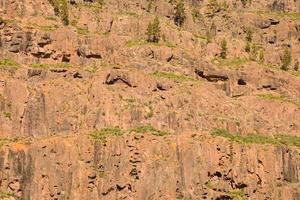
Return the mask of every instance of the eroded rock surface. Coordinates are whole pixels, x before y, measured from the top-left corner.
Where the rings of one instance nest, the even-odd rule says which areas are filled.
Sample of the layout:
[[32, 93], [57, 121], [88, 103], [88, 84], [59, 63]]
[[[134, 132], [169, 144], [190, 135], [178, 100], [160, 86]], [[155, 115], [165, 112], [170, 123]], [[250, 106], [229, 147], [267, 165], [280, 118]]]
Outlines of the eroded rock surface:
[[[0, 199], [17, 200], [31, 200], [42, 199], [49, 200], [72, 199], [76, 200], [105, 199], [171, 200], [176, 199], [245, 199], [300, 200], [299, 180], [300, 116], [300, 89], [299, 68], [300, 44], [299, 1], [277, 0], [184, 1], [184, 22], [180, 28], [176, 20], [176, 1], [150, 0], [117, 1], [113, 0], [96, 1], [88, 0], [53, 1], [43, 0], [1, 0], [0, 5]], [[156, 17], [160, 20], [160, 41], [154, 44], [147, 41], [147, 26]], [[288, 51], [290, 58], [287, 68], [283, 67], [284, 51]], [[222, 60], [221, 43], [226, 39], [226, 58]], [[213, 135], [217, 129], [219, 136]]]

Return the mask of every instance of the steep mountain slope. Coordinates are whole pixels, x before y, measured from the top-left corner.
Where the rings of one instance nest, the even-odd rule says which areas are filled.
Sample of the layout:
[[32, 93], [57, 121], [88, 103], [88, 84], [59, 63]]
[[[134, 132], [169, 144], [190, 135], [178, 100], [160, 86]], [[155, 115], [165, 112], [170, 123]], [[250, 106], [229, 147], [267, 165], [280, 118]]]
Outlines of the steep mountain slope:
[[[68, 0], [19, 0], [1, 0], [0, 8], [0, 199], [220, 199], [300, 199], [299, 179], [300, 175], [300, 74], [299, 70], [300, 40], [300, 2], [288, 0], [232, 0], [228, 1], [200, 0], [187, 1], [161, 0]], [[158, 24], [159, 31], [149, 24]], [[159, 41], [153, 41], [157, 35]]]

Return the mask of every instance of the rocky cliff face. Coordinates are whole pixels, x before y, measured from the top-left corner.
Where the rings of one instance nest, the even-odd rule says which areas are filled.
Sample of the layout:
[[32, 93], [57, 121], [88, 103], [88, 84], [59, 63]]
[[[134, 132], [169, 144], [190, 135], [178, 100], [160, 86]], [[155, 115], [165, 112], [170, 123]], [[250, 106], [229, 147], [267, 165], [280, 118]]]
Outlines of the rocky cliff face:
[[[183, 23], [181, 27], [175, 24], [178, 1], [154, 0], [125, 1], [107, 0], [90, 1], [84, 0], [24, 0], [20, 1], [2, 0], [0, 6], [0, 199], [119, 199], [284, 199], [300, 199], [299, 181], [300, 173], [300, 81], [299, 77], [300, 1], [276, 0], [184, 1]], [[160, 38], [158, 43], [147, 42], [147, 26], [157, 16], [159, 20]]]

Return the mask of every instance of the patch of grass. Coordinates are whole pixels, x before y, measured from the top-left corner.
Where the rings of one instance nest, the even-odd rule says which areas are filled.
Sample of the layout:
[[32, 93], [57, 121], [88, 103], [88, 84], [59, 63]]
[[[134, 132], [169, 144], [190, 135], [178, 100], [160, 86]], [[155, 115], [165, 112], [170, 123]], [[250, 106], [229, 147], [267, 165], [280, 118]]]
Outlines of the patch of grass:
[[89, 66], [85, 68], [85, 70], [91, 73], [93, 73], [97, 72], [98, 68], [97, 66]]
[[38, 26], [38, 29], [44, 32], [51, 32], [55, 31], [58, 27], [59, 26]]
[[105, 176], [105, 173], [103, 169], [101, 169], [95, 165], [92, 165], [91, 167], [93, 171], [97, 174], [97, 176], [101, 177], [101, 178]]
[[10, 121], [12, 119], [11, 115], [12, 114], [8, 112], [4, 112], [3, 114], [5, 118], [9, 119]]
[[270, 94], [260, 94], [256, 95], [264, 99], [269, 100], [273, 100], [284, 101], [287, 99], [283, 96], [277, 96]]
[[285, 135], [277, 135], [279, 136], [275, 136], [275, 137], [279, 142], [283, 144], [288, 145], [299, 147], [300, 147], [300, 137]]
[[147, 42], [146, 40], [138, 39], [132, 39], [134, 40], [129, 40], [126, 42], [126, 46], [130, 48], [138, 46], [146, 45], [159, 46], [163, 46], [171, 48], [175, 48], [176, 46], [176, 45], [168, 41], [163, 41], [156, 43]]
[[19, 22], [15, 19], [4, 19], [0, 17], [0, 23], [9, 24], [16, 24]]
[[16, 61], [9, 59], [2, 59], [4, 60], [0, 60], [0, 67], [19, 67], [19, 65]]
[[151, 133], [153, 135], [158, 136], [162, 136], [169, 135], [169, 133], [164, 131], [158, 130], [154, 128], [150, 125], [142, 125], [131, 129], [130, 132], [131, 133], [133, 132], [142, 134], [143, 133]]
[[137, 17], [138, 15], [138, 14], [132, 11], [126, 10], [122, 10], [117, 13], [120, 15], [132, 16]]
[[[261, 66], [266, 68], [278, 71], [280, 70], [281, 73], [283, 71], [280, 69], [281, 67], [277, 65], [275, 65], [268, 63], [259, 64], [261, 65]], [[294, 76], [300, 77], [300, 71], [290, 70], [286, 71], [286, 72]]]
[[250, 144], [270, 144], [277, 145], [281, 143], [275, 139], [277, 138], [273, 138], [269, 136], [265, 136], [256, 134], [252, 134], [244, 137], [241, 137], [240, 139], [243, 143]]
[[7, 199], [13, 196], [14, 195], [10, 193], [5, 191], [0, 191], [0, 199]]
[[46, 20], [57, 21], [57, 18], [53, 16], [46, 16], [44, 17]]
[[266, 100], [275, 101], [288, 102], [293, 104], [297, 106], [300, 106], [300, 103], [294, 101], [287, 98], [288, 97], [282, 96], [277, 96], [270, 94], [258, 94], [257, 96], [261, 98]]
[[89, 34], [89, 30], [86, 28], [77, 28], [77, 33], [81, 35], [85, 35]]
[[68, 63], [64, 63], [52, 64], [38, 63], [34, 63], [30, 65], [31, 68], [44, 69], [61, 69], [59, 68], [64, 69], [69, 68], [72, 66]]
[[4, 23], [5, 25], [6, 23], [4, 19], [0, 17], [0, 24]]
[[300, 77], [300, 71], [293, 71], [289, 73], [293, 75], [295, 76]]
[[165, 42], [162, 42], [154, 45], [163, 46], [165, 46], [171, 48], [175, 48], [176, 46], [176, 45], [168, 41], [163, 41]]
[[234, 67], [238, 67], [248, 62], [249, 62], [249, 60], [245, 58], [228, 58], [224, 59], [217, 57], [215, 57], [212, 61], [212, 63], [218, 66], [223, 66]]
[[260, 11], [257, 13], [261, 14], [274, 17], [285, 18], [292, 20], [300, 20], [300, 12], [266, 12]]
[[284, 145], [291, 146], [300, 147], [300, 137], [293, 136], [287, 135], [277, 135], [273, 137], [255, 134], [245, 135], [247, 136], [234, 135], [223, 129], [216, 129], [210, 134], [214, 137], [223, 137], [233, 142], [235, 142], [243, 144], [263, 144], [280, 145]]
[[196, 34], [193, 34], [196, 39], [203, 40], [207, 42], [211, 40], [212, 39], [208, 37], [208, 36]]
[[161, 78], [165, 78], [172, 79], [179, 81], [195, 81], [195, 79], [187, 76], [186, 75], [176, 74], [173, 72], [167, 72], [157, 71], [150, 74], [150, 75]]
[[144, 40], [139, 40], [135, 39], [133, 40], [129, 40], [126, 42], [126, 46], [130, 48], [137, 46], [139, 46], [147, 44], [148, 42]]
[[243, 136], [238, 135], [234, 135], [230, 133], [226, 130], [222, 129], [215, 129], [211, 134], [212, 136], [217, 137], [217, 136], [226, 138], [231, 141], [234, 142], [246, 144], [253, 144], [251, 143], [260, 144], [279, 144], [278, 141], [274, 138], [269, 137], [255, 134], [251, 135]]
[[148, 112], [147, 113], [145, 116], [146, 119], [148, 119], [152, 118], [154, 114], [152, 109]]
[[123, 130], [118, 127], [107, 127], [109, 128], [104, 128], [100, 130], [95, 131], [90, 134], [91, 139], [94, 140], [102, 140], [108, 137], [109, 136], [119, 136], [123, 135]]
[[95, 2], [91, 3], [87, 2], [83, 2], [78, 4], [79, 7], [85, 7], [93, 10], [94, 11], [99, 11], [103, 8], [104, 4], [104, 0], [98, 0]]
[[29, 25], [30, 27], [28, 28], [37, 29], [44, 32], [52, 32], [56, 30], [57, 28], [58, 30], [58, 26], [57, 25], [51, 26], [47, 26], [35, 24], [31, 24]]
[[213, 183], [210, 181], [208, 181], [204, 184], [207, 188], [211, 189], [215, 188], [214, 187]]
[[247, 199], [243, 191], [238, 189], [234, 189], [236, 190], [231, 190], [227, 192], [227, 196], [228, 195], [232, 198], [238, 200], [245, 200]]
[[[3, 147], [1, 146], [7, 143], [11, 143], [10, 142], [16, 141], [16, 139], [8, 138], [0, 138], [0, 147]], [[0, 193], [1, 195], [1, 191]]]

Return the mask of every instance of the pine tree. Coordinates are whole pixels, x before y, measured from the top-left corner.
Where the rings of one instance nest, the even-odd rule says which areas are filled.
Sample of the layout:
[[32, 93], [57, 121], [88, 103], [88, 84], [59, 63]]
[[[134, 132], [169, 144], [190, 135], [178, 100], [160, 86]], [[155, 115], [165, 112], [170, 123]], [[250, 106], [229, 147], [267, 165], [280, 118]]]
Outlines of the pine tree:
[[183, 0], [179, 0], [175, 8], [175, 16], [174, 20], [176, 25], [180, 27], [183, 25], [186, 15], [185, 17], [185, 9]]
[[253, 36], [253, 31], [249, 28], [247, 28], [246, 33], [246, 41], [248, 42], [252, 42]]
[[249, 54], [250, 60], [255, 61], [257, 61], [258, 54], [258, 50], [259, 50], [257, 45], [255, 44], [256, 43], [252, 44], [250, 55]]
[[299, 70], [299, 61], [297, 61], [294, 66], [294, 70], [297, 71]]
[[259, 55], [259, 63], [262, 64], [266, 61], [265, 60], [264, 51], [262, 50], [260, 50]]
[[291, 54], [288, 48], [289, 47], [285, 47], [283, 51], [283, 53], [281, 57], [281, 60], [282, 64], [281, 69], [287, 71], [289, 68], [289, 66], [291, 62]]
[[50, 4], [54, 7], [55, 14], [60, 16], [61, 19], [64, 25], [68, 25], [69, 23], [68, 4], [66, 0], [49, 0]]
[[227, 42], [225, 38], [224, 38], [221, 43], [220, 45], [221, 49], [220, 57], [223, 59], [226, 59], [227, 55]]
[[147, 30], [147, 41], [149, 42], [158, 43], [160, 39], [160, 25], [159, 18], [157, 17], [155, 17], [154, 21], [149, 23]]
[[250, 42], [247, 41], [245, 48], [245, 52], [250, 53], [251, 49]]

